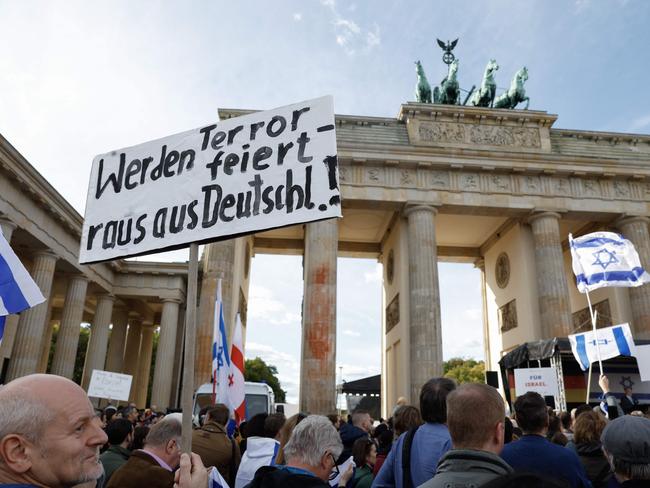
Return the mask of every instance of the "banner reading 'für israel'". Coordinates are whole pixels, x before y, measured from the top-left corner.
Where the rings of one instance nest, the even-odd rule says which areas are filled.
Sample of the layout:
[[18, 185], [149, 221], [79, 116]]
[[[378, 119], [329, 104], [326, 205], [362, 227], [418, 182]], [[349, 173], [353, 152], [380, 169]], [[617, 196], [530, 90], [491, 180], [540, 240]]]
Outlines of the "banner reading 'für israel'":
[[332, 97], [328, 96], [268, 111], [249, 114], [135, 146], [98, 155], [93, 162], [87, 199], [80, 253], [80, 263], [89, 263], [183, 247], [193, 242], [207, 242], [262, 230], [341, 216], [334, 115]]
[[642, 267], [637, 253], [632, 243], [620, 235], [612, 232], [595, 232], [574, 239], [570, 234], [569, 240], [572, 257], [572, 267], [576, 277], [578, 290], [583, 293], [602, 287], [635, 287], [650, 282], [650, 276]]

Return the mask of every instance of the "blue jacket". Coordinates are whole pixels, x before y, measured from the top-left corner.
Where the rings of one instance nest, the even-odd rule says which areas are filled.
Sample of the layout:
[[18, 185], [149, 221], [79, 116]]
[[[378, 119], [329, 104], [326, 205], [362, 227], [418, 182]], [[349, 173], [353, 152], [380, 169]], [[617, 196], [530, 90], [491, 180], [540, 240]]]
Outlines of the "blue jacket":
[[508, 463], [516, 472], [530, 472], [545, 476], [567, 481], [574, 488], [592, 488], [591, 484], [577, 454], [572, 450], [552, 443], [544, 437], [537, 435], [525, 435], [518, 440], [505, 445], [501, 455], [502, 459]]
[[[411, 475], [413, 486], [417, 487], [430, 479], [435, 475], [439, 459], [451, 448], [451, 439], [446, 424], [426, 423], [419, 428], [415, 434], [411, 448]], [[391, 449], [373, 483], [371, 488], [403, 488], [402, 453], [402, 448], [406, 433], [400, 436]]]

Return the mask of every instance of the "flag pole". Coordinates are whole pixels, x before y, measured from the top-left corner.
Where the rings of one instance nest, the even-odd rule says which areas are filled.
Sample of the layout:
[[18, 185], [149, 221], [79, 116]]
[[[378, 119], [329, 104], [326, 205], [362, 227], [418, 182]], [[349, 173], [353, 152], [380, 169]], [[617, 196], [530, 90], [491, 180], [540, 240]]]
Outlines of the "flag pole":
[[592, 364], [590, 361], [588, 373], [587, 388], [585, 404], [589, 404], [590, 392], [591, 384], [592, 368]]
[[[602, 362], [600, 353], [599, 340], [596, 326], [597, 312], [598, 311], [594, 312], [590, 298], [589, 293], [587, 290], [586, 295], [590, 312], [591, 322], [592, 320], [592, 327], [594, 334], [594, 339], [596, 343], [597, 355], [599, 364], [600, 374], [601, 376], [603, 373]], [[590, 366], [590, 372], [591, 370], [591, 364]], [[590, 374], [589, 381], [591, 378]]]
[[198, 280], [198, 243], [191, 243], [189, 249], [189, 263], [187, 289], [187, 297], [183, 373], [182, 398], [181, 404], [182, 410], [182, 437], [181, 441], [182, 452], [187, 453], [191, 453], [192, 440], [193, 399], [194, 379], [195, 341], [196, 335], [196, 304]]

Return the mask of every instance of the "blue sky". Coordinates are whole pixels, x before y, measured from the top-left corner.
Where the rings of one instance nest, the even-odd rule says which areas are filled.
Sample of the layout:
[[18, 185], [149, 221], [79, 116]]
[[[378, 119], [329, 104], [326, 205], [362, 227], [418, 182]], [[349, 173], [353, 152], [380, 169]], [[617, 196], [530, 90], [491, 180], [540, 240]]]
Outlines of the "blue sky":
[[[126, 2], [0, 0], [0, 132], [83, 214], [85, 191], [93, 155], [204, 125], [216, 118], [217, 107], [266, 109], [332, 93], [337, 113], [395, 117], [402, 102], [412, 99], [415, 80], [413, 61], [420, 59], [432, 84], [446, 74], [435, 39], [460, 39], [455, 52], [460, 61], [459, 80], [464, 89], [479, 83], [488, 58], [498, 59], [497, 86], [507, 87], [514, 72], [525, 64], [530, 72], [526, 87], [532, 108], [560, 115], [554, 127], [645, 133], [650, 133], [650, 28], [650, 3], [642, 0], [444, 1], [240, 1]], [[291, 398], [295, 399], [300, 336], [301, 269], [300, 258], [259, 256], [254, 259], [250, 304], [249, 355], [257, 354], [277, 364]], [[376, 262], [343, 259], [339, 260], [338, 355], [346, 380], [377, 372], [380, 367], [380, 331], [381, 287]], [[482, 356], [478, 273], [469, 266], [441, 265], [444, 355]], [[459, 290], [471, 290], [471, 297], [464, 299]], [[278, 330], [288, 332], [278, 344]], [[181, 252], [170, 257], [182, 260], [187, 255]]]

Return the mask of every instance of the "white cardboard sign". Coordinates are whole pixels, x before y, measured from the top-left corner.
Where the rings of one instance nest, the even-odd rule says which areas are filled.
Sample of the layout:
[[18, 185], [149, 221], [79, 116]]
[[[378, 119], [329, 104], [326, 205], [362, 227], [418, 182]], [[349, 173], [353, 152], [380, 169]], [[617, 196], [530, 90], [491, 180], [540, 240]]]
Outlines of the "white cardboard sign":
[[333, 100], [331, 95], [263, 112], [259, 112], [218, 122], [200, 128], [96, 156], [92, 165], [80, 250], [80, 263], [89, 263], [183, 247], [193, 242], [207, 242], [268, 229], [341, 216]]
[[131, 387], [132, 379], [131, 375], [117, 373], [99, 370], [93, 370], [88, 390], [88, 396], [107, 399], [116, 400], [128, 401]]
[[536, 392], [543, 396], [552, 396], [557, 397], [559, 393], [556, 374], [554, 368], [521, 368], [514, 370], [515, 384], [515, 392], [517, 396], [524, 394], [529, 391]]

